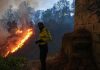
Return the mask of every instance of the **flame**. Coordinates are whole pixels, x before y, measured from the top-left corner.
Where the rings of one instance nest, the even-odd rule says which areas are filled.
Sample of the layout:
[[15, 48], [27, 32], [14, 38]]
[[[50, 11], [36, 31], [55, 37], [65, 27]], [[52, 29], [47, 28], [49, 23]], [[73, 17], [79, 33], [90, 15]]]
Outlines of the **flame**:
[[24, 31], [18, 29], [16, 32], [16, 34], [20, 34]]
[[4, 55], [4, 57], [6, 57], [10, 54], [15, 52], [21, 48], [22, 48], [24, 44], [33, 34], [33, 30], [32, 29], [28, 29], [24, 31], [18, 30], [16, 32], [17, 36], [19, 33], [21, 36], [21, 38], [20, 36], [16, 42], [15, 43], [17, 44], [11, 44], [11, 41], [9, 45], [10, 47], [6, 52]]
[[27, 33], [22, 40], [20, 40], [19, 44], [14, 48], [11, 50], [11, 53], [13, 53], [23, 46], [27, 39], [28, 41], [29, 38], [33, 33], [31, 29], [29, 29], [28, 28]]
[[7, 53], [3, 56], [6, 57], [8, 56], [10, 52], [8, 50]]

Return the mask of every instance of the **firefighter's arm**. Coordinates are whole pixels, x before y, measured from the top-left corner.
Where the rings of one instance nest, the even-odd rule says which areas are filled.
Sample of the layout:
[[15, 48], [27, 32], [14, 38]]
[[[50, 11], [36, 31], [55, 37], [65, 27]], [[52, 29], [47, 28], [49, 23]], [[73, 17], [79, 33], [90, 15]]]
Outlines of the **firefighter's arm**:
[[40, 42], [44, 42], [42, 38], [44, 37], [39, 36], [39, 39], [34, 43], [39, 44]]

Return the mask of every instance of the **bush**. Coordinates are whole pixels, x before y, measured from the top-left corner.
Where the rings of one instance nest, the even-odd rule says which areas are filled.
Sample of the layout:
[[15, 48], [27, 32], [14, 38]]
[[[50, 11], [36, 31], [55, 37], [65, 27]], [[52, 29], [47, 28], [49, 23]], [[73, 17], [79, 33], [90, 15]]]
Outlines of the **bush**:
[[12, 57], [4, 58], [0, 57], [0, 70], [22, 70], [24, 62], [26, 61], [26, 59], [21, 57], [17, 58], [16, 57]]

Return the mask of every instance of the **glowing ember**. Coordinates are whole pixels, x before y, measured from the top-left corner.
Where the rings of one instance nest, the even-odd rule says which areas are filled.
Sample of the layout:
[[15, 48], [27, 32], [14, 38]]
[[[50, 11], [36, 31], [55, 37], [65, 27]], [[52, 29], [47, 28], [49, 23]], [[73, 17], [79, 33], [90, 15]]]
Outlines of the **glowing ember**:
[[18, 30], [16, 32], [17, 36], [19, 34], [22, 36], [18, 37], [18, 38], [16, 42], [14, 43], [16, 44], [14, 44], [10, 42], [9, 44], [10, 48], [8, 49], [4, 55], [4, 57], [6, 57], [10, 54], [15, 52], [19, 49], [23, 47], [24, 43], [32, 36], [33, 32], [33, 30], [32, 29], [28, 29], [24, 31]]
[[18, 29], [16, 32], [16, 34], [18, 34], [22, 33], [22, 31]]
[[5, 58], [8, 54], [9, 55], [10, 52], [8, 50], [7, 52], [4, 56]]

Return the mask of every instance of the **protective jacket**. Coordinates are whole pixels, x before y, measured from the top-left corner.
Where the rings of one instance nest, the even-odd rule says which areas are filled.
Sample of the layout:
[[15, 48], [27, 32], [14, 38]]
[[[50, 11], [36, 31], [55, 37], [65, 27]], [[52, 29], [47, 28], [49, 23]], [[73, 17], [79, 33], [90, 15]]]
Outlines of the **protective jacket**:
[[52, 40], [51, 33], [47, 30], [48, 29], [44, 27], [40, 32], [39, 35], [39, 42], [40, 40], [39, 44], [42, 45], [46, 44], [50, 41]]

